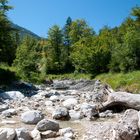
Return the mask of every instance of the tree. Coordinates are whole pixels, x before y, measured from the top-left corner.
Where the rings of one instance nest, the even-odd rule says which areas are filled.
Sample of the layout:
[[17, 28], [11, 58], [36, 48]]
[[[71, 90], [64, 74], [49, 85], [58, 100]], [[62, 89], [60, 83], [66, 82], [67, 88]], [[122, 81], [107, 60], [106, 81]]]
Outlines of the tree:
[[16, 49], [15, 45], [15, 41], [13, 37], [13, 31], [14, 31], [11, 27], [10, 21], [8, 19], [6, 14], [12, 7], [7, 5], [8, 3], [8, 1], [6, 0], [0, 0], [0, 62], [9, 62], [7, 63], [11, 64], [15, 56], [15, 49]]
[[125, 33], [123, 37], [123, 41], [122, 43], [118, 43], [116, 47], [112, 53], [112, 59], [110, 65], [112, 67], [110, 67], [112, 71], [120, 71], [125, 72], [132, 71], [138, 69], [139, 69], [140, 65], [140, 33], [137, 29], [132, 27], [128, 27], [126, 32]]
[[132, 10], [131, 15], [136, 17], [136, 19], [139, 23], [140, 21], [140, 7], [136, 6], [138, 7], [134, 7]]
[[72, 20], [69, 16], [66, 21], [66, 23], [63, 29], [63, 43], [64, 41], [63, 45], [64, 47], [62, 49], [62, 56], [64, 63], [64, 71], [67, 72], [73, 72], [74, 67], [72, 66], [72, 62], [70, 58], [71, 50], [72, 42], [71, 44], [70, 34], [71, 28]]
[[94, 33], [93, 29], [89, 27], [85, 21], [83, 20], [77, 20], [72, 23], [71, 28], [70, 35], [72, 43], [72, 49], [70, 57], [71, 57], [74, 68], [75, 66], [75, 71], [80, 72], [85, 72], [85, 73], [89, 72], [90, 63], [92, 52], [92, 41]]
[[81, 38], [90, 36], [95, 34], [93, 30], [92, 31], [92, 27], [91, 29], [87, 24], [85, 20], [77, 20], [72, 22], [69, 35], [70, 35], [70, 39], [72, 43], [73, 44], [80, 40]]
[[[47, 69], [46, 73], [61, 73], [63, 69], [64, 64], [62, 58], [61, 60], [62, 56], [62, 52], [63, 42], [63, 37], [61, 29], [56, 25], [55, 25], [51, 28], [50, 29], [48, 33], [48, 37], [46, 46], [43, 53], [45, 58], [44, 57], [44, 62], [46, 62]], [[45, 59], [46, 57], [46, 61]]]
[[14, 61], [13, 65], [16, 67], [18, 75], [23, 79], [27, 81], [33, 81], [33, 83], [35, 79], [34, 79], [36, 74], [39, 73], [39, 68], [38, 68], [40, 56], [40, 52], [38, 52], [38, 44], [37, 40], [36, 40], [32, 38], [27, 36], [27, 37], [24, 38], [22, 43], [21, 44], [17, 49], [16, 55], [16, 59]]

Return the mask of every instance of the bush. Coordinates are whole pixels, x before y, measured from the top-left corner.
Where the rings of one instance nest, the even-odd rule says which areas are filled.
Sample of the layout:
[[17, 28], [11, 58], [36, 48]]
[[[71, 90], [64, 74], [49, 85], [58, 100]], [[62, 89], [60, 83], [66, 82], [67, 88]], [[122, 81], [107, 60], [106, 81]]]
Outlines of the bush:
[[11, 83], [12, 81], [17, 79], [17, 78], [15, 74], [15, 72], [13, 72], [7, 69], [1, 69], [0, 67], [0, 85], [6, 85]]

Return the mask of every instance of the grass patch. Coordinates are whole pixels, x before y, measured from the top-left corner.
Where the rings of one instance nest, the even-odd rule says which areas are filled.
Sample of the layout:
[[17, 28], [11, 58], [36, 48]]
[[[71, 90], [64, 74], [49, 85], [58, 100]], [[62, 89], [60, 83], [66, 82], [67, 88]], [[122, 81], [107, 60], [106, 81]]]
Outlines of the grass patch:
[[132, 71], [134, 72], [124, 73], [126, 74], [122, 73], [113, 73], [103, 74], [96, 76], [96, 79], [98, 79], [104, 82], [109, 84], [114, 90], [118, 90], [131, 92], [134, 93], [140, 93], [140, 71]]

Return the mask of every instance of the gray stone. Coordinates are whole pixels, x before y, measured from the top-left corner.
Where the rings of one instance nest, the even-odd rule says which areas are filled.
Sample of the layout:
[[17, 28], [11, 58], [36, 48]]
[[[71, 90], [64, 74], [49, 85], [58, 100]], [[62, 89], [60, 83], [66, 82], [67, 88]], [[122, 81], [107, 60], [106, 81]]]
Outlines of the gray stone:
[[19, 128], [14, 130], [16, 130], [16, 136], [15, 140], [32, 140], [32, 139], [28, 130], [24, 128]]
[[63, 107], [60, 107], [56, 108], [52, 115], [53, 119], [60, 120], [69, 120], [70, 118], [70, 116], [67, 108]]
[[115, 105], [116, 106], [123, 106], [125, 108], [132, 108], [138, 110], [140, 110], [140, 94], [133, 94], [125, 92], [113, 92], [108, 95], [108, 100], [102, 104], [101, 110], [107, 109], [107, 108]]
[[8, 92], [4, 92], [0, 94], [0, 97], [4, 99], [15, 100], [20, 100], [24, 98], [24, 96], [21, 92], [17, 91], [6, 91]]
[[34, 110], [30, 111], [28, 111], [23, 113], [21, 116], [22, 123], [23, 122], [29, 124], [36, 124], [41, 120], [43, 119], [43, 115], [40, 111]]
[[69, 88], [64, 82], [56, 82], [54, 83], [53, 84], [53, 88], [59, 90], [65, 90]]
[[0, 140], [14, 140], [16, 133], [14, 129], [10, 128], [0, 128]]
[[3, 117], [4, 116], [7, 117], [11, 117], [13, 115], [17, 115], [17, 113], [16, 109], [9, 109], [2, 112]]
[[92, 119], [92, 117], [95, 117], [99, 115], [99, 111], [96, 105], [92, 105], [87, 103], [83, 103], [81, 106], [80, 110], [82, 114], [86, 117], [90, 119]]
[[132, 109], [128, 109], [123, 116], [117, 125], [114, 127], [113, 132], [113, 136], [111, 140], [135, 140], [139, 133], [138, 130], [138, 111]]
[[52, 120], [44, 119], [39, 122], [38, 123], [36, 126], [36, 128], [40, 131], [48, 131], [46, 130], [58, 131], [59, 129], [59, 123], [56, 122]]

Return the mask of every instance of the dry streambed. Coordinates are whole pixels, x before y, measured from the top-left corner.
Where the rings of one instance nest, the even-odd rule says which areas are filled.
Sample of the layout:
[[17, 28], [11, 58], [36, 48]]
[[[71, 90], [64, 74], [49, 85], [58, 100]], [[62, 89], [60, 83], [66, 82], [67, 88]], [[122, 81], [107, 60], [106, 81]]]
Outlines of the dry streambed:
[[36, 94], [29, 97], [24, 96], [21, 92], [17, 91], [13, 91], [3, 92], [0, 95], [1, 99], [0, 114], [0, 140], [43, 140], [47, 139], [54, 140], [69, 140], [73, 139], [82, 140], [137, 140], [139, 139], [140, 120], [139, 122], [140, 114], [139, 110], [140, 108], [140, 95], [135, 95], [130, 93], [120, 92], [114, 92], [109, 85], [103, 84], [99, 81], [83, 80], [65, 80], [61, 81], [54, 81], [52, 86], [48, 85], [36, 86]]

